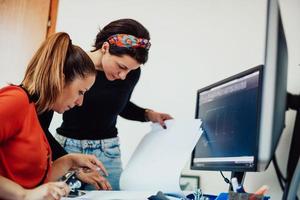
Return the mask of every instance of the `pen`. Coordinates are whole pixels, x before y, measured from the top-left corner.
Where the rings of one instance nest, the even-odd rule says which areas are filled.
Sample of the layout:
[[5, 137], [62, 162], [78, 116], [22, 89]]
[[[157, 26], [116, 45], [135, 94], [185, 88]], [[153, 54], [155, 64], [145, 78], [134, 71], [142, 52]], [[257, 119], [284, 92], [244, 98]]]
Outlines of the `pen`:
[[66, 183], [75, 173], [75, 171], [70, 171], [68, 172], [59, 179], [59, 181], [65, 182]]

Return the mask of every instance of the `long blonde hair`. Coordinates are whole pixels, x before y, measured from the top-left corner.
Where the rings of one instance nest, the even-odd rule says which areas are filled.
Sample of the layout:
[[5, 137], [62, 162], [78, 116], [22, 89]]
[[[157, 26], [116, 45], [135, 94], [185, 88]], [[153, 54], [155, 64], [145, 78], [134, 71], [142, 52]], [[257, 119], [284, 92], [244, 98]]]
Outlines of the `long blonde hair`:
[[30, 95], [36, 95], [38, 98], [35, 103], [38, 114], [50, 109], [55, 102], [58, 96], [62, 91], [64, 86], [79, 76], [83, 78], [89, 75], [95, 75], [96, 71], [93, 63], [86, 53], [79, 47], [72, 45], [69, 34], [62, 32], [53, 35], [46, 39], [30, 61], [27, 67], [24, 78], [21, 85], [27, 90]]

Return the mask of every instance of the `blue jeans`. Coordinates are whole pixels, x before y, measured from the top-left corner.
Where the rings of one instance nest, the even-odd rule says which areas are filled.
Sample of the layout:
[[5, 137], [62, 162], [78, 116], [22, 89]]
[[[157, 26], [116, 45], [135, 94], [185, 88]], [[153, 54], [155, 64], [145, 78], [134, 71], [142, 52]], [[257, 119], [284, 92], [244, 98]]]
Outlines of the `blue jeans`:
[[[102, 162], [106, 169], [109, 175], [106, 178], [109, 182], [114, 190], [120, 190], [119, 183], [120, 177], [122, 170], [122, 166], [119, 139], [118, 137], [100, 140], [78, 140], [69, 138], [56, 134], [55, 138], [58, 139], [57, 140], [68, 153], [80, 153], [94, 155]], [[83, 189], [88, 190], [93, 189], [92, 185], [88, 185]]]

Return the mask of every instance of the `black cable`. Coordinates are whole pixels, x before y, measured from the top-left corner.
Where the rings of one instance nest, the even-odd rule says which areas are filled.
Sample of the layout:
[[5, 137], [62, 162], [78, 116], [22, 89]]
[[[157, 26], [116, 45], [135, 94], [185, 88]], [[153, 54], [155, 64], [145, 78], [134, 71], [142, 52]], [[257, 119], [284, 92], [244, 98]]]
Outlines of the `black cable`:
[[279, 173], [280, 178], [285, 182], [287, 181], [287, 178], [285, 178], [280, 169], [277, 161], [276, 154], [274, 154], [273, 163], [275, 167], [275, 164], [277, 168]]
[[278, 181], [280, 186], [283, 192], [285, 190], [286, 180], [283, 176], [280, 170], [277, 162], [276, 155], [274, 154], [272, 161], [273, 161], [274, 167]]
[[222, 171], [220, 171], [221, 174], [225, 182], [231, 186], [232, 187], [231, 181], [223, 175]]

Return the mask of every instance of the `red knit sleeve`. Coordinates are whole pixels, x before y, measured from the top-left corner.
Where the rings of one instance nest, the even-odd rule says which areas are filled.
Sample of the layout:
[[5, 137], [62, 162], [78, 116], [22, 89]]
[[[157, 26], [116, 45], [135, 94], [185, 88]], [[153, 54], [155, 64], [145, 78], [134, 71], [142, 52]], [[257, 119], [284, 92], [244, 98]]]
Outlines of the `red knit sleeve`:
[[14, 136], [21, 130], [24, 119], [28, 110], [29, 102], [29, 100], [26, 93], [21, 88], [14, 86], [9, 86], [4, 88], [0, 89], [0, 143], [1, 143]]

